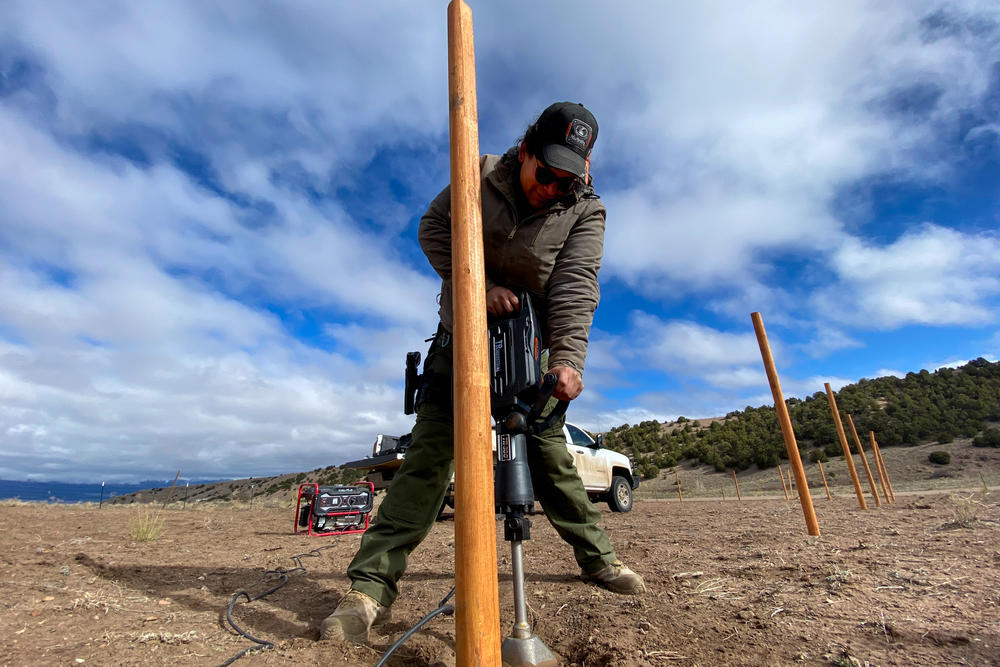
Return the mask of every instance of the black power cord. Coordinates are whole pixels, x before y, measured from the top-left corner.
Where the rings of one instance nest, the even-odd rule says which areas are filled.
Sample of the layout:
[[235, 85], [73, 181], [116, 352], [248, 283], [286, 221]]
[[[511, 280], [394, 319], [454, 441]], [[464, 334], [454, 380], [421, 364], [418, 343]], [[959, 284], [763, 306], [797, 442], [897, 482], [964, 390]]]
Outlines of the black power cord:
[[455, 587], [452, 587], [451, 591], [445, 596], [439, 604], [438, 608], [427, 615], [397, 640], [386, 652], [376, 664], [375, 667], [382, 667], [394, 651], [398, 649], [405, 641], [431, 620], [437, 616], [443, 614], [450, 614], [454, 612], [454, 605], [448, 604], [448, 600], [455, 594]]
[[[254, 643], [254, 646], [247, 647], [224, 662], [218, 667], [227, 667], [250, 653], [274, 648], [274, 642], [255, 637], [237, 625], [232, 616], [235, 605], [242, 597], [249, 603], [264, 598], [279, 590], [287, 584], [292, 574], [308, 572], [302, 562], [302, 558], [322, 556], [321, 551], [332, 548], [332, 546], [321, 547], [291, 557], [297, 566], [290, 569], [280, 568], [266, 571], [263, 576], [264, 581], [278, 581], [277, 585], [254, 597], [244, 590], [235, 593], [228, 604], [225, 618], [230, 627], [238, 634]], [[381, 658], [375, 667], [382, 667], [391, 655], [410, 637], [435, 617], [442, 614], [450, 614], [454, 612], [454, 606], [448, 603], [455, 592], [455, 587], [444, 597], [437, 608], [423, 618], [396, 641]]]
[[233, 619], [232, 614], [237, 601], [241, 598], [245, 598], [247, 603], [258, 600], [270, 595], [285, 586], [288, 582], [291, 574], [308, 571], [302, 563], [302, 558], [311, 557], [321, 557], [321, 551], [333, 547], [331, 546], [321, 547], [291, 557], [297, 566], [290, 569], [280, 568], [266, 571], [263, 576], [264, 581], [280, 581], [277, 585], [258, 595], [252, 597], [247, 591], [242, 590], [234, 594], [228, 605], [226, 612], [226, 620], [233, 630], [240, 635], [256, 644], [241, 651], [224, 662], [218, 667], [227, 667], [242, 657], [252, 652], [274, 648], [274, 643], [253, 636], [238, 626]]

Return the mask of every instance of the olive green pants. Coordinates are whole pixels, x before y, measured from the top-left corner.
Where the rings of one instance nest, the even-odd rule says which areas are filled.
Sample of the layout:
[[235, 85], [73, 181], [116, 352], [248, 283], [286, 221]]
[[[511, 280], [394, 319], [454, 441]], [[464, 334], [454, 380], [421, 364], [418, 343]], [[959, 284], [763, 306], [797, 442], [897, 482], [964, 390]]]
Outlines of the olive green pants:
[[[397, 583], [406, 570], [409, 555], [431, 530], [443, 501], [454, 470], [453, 421], [450, 400], [436, 400], [432, 397], [419, 405], [411, 444], [372, 524], [363, 536], [359, 550], [347, 570], [353, 589], [370, 596], [386, 607], [398, 596]], [[590, 502], [562, 434], [563, 417], [551, 428], [536, 436], [528, 435], [528, 454], [534, 492], [551, 524], [572, 549], [577, 562], [585, 573], [591, 574], [615, 562], [615, 554], [607, 534], [598, 524], [600, 513]], [[452, 367], [450, 336], [442, 336], [441, 329], [430, 347], [423, 372], [447, 376], [450, 383]]]

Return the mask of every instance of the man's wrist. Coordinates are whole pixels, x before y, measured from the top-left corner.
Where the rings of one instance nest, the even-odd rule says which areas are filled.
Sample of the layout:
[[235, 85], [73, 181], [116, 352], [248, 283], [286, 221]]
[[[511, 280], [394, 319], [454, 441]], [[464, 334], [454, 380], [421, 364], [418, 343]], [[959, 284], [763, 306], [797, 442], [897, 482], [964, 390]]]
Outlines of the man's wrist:
[[575, 371], [582, 376], [582, 369], [577, 366], [576, 364], [571, 361], [567, 360], [550, 360], [548, 367], [550, 371], [551, 370], [557, 367], [566, 367], [571, 369]]

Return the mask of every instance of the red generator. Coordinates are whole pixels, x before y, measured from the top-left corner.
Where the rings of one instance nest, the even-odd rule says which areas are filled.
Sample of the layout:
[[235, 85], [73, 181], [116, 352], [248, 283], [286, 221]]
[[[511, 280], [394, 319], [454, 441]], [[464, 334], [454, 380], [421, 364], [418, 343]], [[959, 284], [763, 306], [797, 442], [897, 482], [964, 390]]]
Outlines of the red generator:
[[351, 485], [320, 485], [316, 483], [304, 483], [299, 486], [296, 510], [296, 520], [294, 532], [299, 533], [301, 527], [309, 536], [322, 536], [339, 535], [364, 532], [368, 528], [370, 515], [374, 502], [374, 486], [372, 482], [361, 481]]

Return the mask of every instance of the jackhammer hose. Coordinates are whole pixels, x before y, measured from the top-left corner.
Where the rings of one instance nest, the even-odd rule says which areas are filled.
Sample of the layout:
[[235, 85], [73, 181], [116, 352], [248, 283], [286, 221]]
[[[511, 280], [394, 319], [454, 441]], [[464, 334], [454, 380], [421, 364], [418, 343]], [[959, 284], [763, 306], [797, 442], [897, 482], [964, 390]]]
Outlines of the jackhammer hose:
[[454, 612], [454, 606], [446, 603], [455, 594], [455, 587], [448, 593], [439, 604], [439, 607], [427, 615], [423, 618], [396, 641], [386, 652], [375, 665], [375, 667], [382, 667], [394, 651], [398, 649], [406, 640], [414, 634], [435, 617], [442, 614], [450, 614]]

